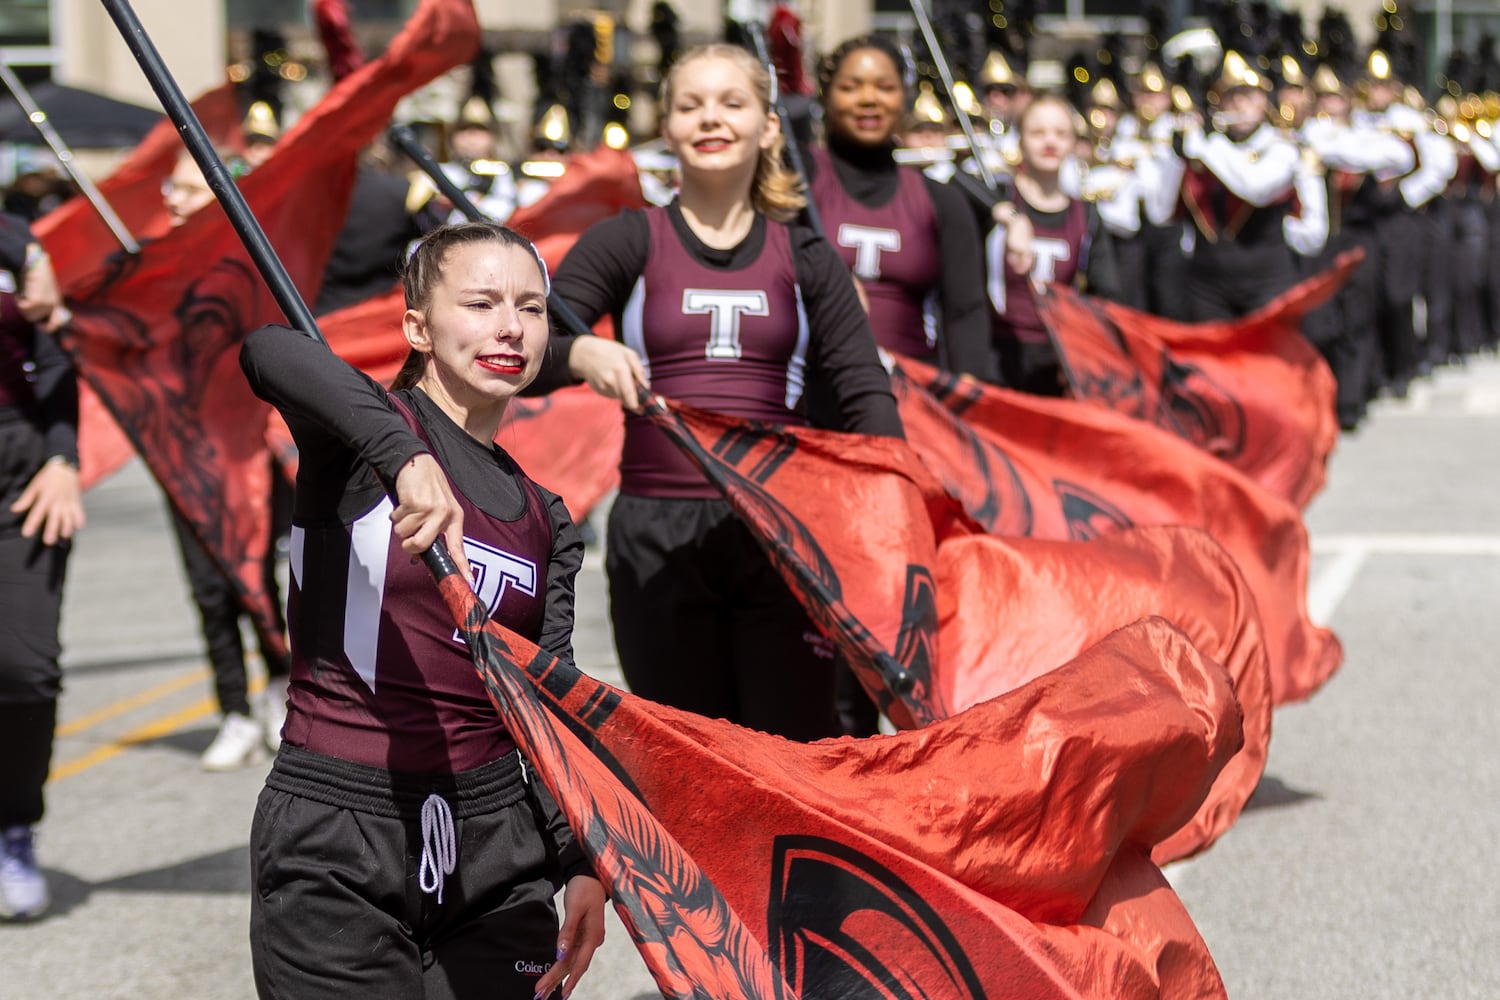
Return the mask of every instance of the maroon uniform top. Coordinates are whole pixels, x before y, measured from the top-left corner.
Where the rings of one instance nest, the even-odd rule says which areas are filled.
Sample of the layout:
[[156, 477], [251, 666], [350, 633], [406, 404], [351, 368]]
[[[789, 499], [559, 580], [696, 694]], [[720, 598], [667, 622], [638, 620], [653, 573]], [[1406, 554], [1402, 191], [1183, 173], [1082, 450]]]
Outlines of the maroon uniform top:
[[[293, 693], [284, 734], [285, 741], [319, 753], [389, 770], [422, 774], [458, 772], [492, 762], [513, 748], [425, 565], [403, 552], [390, 524], [391, 499], [384, 497], [350, 523], [294, 527], [289, 618], [293, 623]], [[553, 537], [547, 507], [535, 485], [521, 477], [527, 501], [519, 519], [504, 521], [480, 509], [450, 477], [454, 493], [463, 509], [465, 553], [475, 574], [474, 587], [495, 620], [535, 642], [539, 637]], [[431, 441], [410, 408], [392, 395], [397, 410], [424, 441]]]
[[894, 196], [875, 206], [864, 204], [845, 191], [829, 153], [820, 147], [811, 151], [816, 167], [810, 189], [830, 242], [863, 285], [870, 305], [870, 324], [878, 345], [915, 358], [931, 358], [937, 355], [937, 318], [936, 299], [942, 260], [937, 214], [921, 173], [913, 168], [899, 168]]
[[[806, 423], [799, 408], [804, 385], [809, 333], [786, 226], [769, 222], [760, 254], [739, 269], [708, 268], [687, 251], [674, 233], [665, 208], [646, 209], [650, 238], [647, 261], [624, 308], [619, 338], [644, 358], [653, 390], [681, 402], [733, 416], [796, 425]], [[716, 497], [720, 496], [681, 449], [645, 416], [628, 415], [621, 464], [621, 491], [628, 494], [664, 497]]]
[[1034, 343], [1047, 342], [1048, 336], [1036, 308], [1031, 281], [1072, 285], [1086, 268], [1089, 249], [1087, 205], [1076, 198], [1061, 212], [1041, 212], [1018, 197], [1016, 205], [1029, 216], [1035, 229], [1034, 247], [1035, 259], [1029, 275], [1016, 274], [1004, 261], [1004, 231], [998, 227], [990, 232], [986, 245], [990, 297], [994, 309], [996, 338]]
[[455, 773], [491, 763], [513, 747], [426, 568], [402, 551], [392, 535], [387, 487], [414, 456], [429, 452], [443, 469], [463, 510], [466, 555], [475, 573], [474, 588], [495, 619], [570, 664], [575, 578], [583, 556], [583, 543], [560, 498], [530, 481], [503, 450], [468, 434], [419, 389], [389, 392], [309, 338], [285, 327], [269, 326], [251, 332], [241, 349], [240, 363], [253, 390], [283, 415], [299, 449], [288, 623], [294, 659], [285, 740], [315, 752], [387, 770], [427, 775]]
[[[710, 248], [697, 237], [675, 201], [667, 207], [627, 211], [592, 226], [579, 238], [553, 277], [553, 291], [588, 326], [608, 314], [620, 338], [641, 354], [650, 370], [653, 391], [730, 415], [896, 437], [903, 434], [890, 385], [847, 268], [825, 240], [806, 226], [776, 223], [757, 211], [745, 239], [731, 248]], [[642, 419], [627, 417], [621, 489], [634, 495], [714, 499], [720, 495], [665, 437]], [[540, 395], [573, 382], [567, 362], [574, 338], [555, 325], [540, 374], [527, 392]]]

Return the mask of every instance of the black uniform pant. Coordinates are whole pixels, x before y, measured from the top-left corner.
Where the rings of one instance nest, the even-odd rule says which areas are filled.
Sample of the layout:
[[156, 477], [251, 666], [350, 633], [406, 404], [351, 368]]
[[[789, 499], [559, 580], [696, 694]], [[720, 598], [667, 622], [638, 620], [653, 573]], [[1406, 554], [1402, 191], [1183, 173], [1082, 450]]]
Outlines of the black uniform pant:
[[1451, 198], [1447, 204], [1448, 226], [1445, 232], [1451, 261], [1452, 305], [1451, 337], [1445, 342], [1435, 342], [1429, 336], [1427, 360], [1435, 366], [1477, 351], [1484, 342], [1486, 320], [1483, 301], [1487, 276], [1490, 233], [1484, 207], [1476, 197], [1464, 195]]
[[1500, 195], [1491, 192], [1484, 203], [1484, 211], [1487, 227], [1487, 263], [1483, 296], [1484, 310], [1484, 323], [1480, 338], [1481, 346], [1493, 348], [1500, 344]]
[[1309, 313], [1304, 323], [1304, 332], [1325, 357], [1337, 381], [1336, 404], [1340, 426], [1346, 430], [1354, 428], [1364, 417], [1368, 402], [1382, 382], [1378, 371], [1379, 355], [1376, 327], [1380, 266], [1379, 249], [1373, 228], [1367, 225], [1351, 224], [1331, 236], [1325, 253], [1309, 263], [1309, 274], [1331, 266], [1338, 254], [1357, 248], [1364, 248], [1366, 255], [1349, 280], [1328, 302]]
[[1179, 225], [1155, 226], [1143, 220], [1139, 232], [1130, 238], [1115, 237], [1114, 241], [1121, 288], [1121, 302], [1129, 307], [1156, 315], [1178, 320], [1186, 319], [1185, 301], [1182, 294], [1186, 263], [1180, 244], [1181, 234]]
[[[556, 958], [555, 866], [531, 790], [522, 781], [516, 755], [450, 779], [436, 790], [419, 780], [285, 746], [259, 798], [251, 830], [251, 955], [257, 991], [262, 1000], [333, 1000], [393, 998], [416, 1000], [532, 1000], [537, 981]], [[429, 790], [442, 795], [452, 813], [455, 849], [453, 871], [443, 877], [441, 897], [421, 890], [424, 837], [420, 811]]]
[[0, 827], [36, 824], [44, 814], [43, 789], [49, 770], [55, 730], [56, 707], [61, 688], [59, 627], [63, 585], [70, 544], [44, 546], [39, 539], [20, 536], [25, 515], [11, 513], [10, 508], [42, 465], [44, 447], [41, 432], [26, 418], [9, 410], [0, 426]]
[[[208, 658], [213, 671], [215, 694], [222, 713], [250, 714], [244, 646], [240, 629], [240, 619], [244, 610], [235, 587], [194, 534], [188, 524], [173, 509], [172, 520], [193, 600], [198, 612]], [[272, 541], [262, 565], [262, 585], [270, 596], [277, 630], [284, 636], [286, 630], [276, 572], [276, 554], [274, 540], [290, 506], [289, 495], [278, 472], [273, 480], [272, 509]], [[284, 677], [290, 672], [289, 658], [270, 653], [271, 647], [260, 626], [255, 625], [257, 641], [269, 677]]]
[[673, 499], [620, 495], [613, 504], [607, 526], [606, 563], [616, 650], [630, 691], [647, 699], [803, 742], [841, 734], [835, 705], [836, 663], [831, 645], [810, 619], [747, 529], [724, 501], [715, 499]]
[[1293, 252], [1280, 237], [1279, 231], [1275, 239], [1252, 243], [1225, 241], [1210, 243], [1200, 237], [1188, 265], [1186, 286], [1187, 320], [1195, 322], [1236, 319], [1256, 310], [1296, 284], [1298, 276]]
[[1380, 265], [1377, 328], [1380, 360], [1378, 371], [1381, 381], [1402, 394], [1416, 372], [1419, 350], [1413, 319], [1413, 302], [1420, 289], [1422, 270], [1422, 256], [1430, 230], [1416, 212], [1404, 207], [1376, 218], [1376, 235], [1380, 248]]

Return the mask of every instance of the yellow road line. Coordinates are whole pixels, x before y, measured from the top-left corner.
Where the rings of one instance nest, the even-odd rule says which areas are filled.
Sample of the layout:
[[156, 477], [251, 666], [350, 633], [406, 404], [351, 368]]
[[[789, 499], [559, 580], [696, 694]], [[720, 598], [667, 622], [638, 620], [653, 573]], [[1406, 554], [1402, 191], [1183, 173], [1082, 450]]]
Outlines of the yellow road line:
[[[215, 697], [206, 697], [187, 707], [152, 720], [76, 759], [53, 767], [49, 775], [49, 783], [60, 781], [112, 759], [133, 746], [162, 738], [219, 712]], [[69, 734], [80, 732], [82, 722], [89, 720], [96, 722], [119, 715], [131, 708], [174, 692], [203, 677], [208, 672], [204, 669], [173, 679], [145, 692], [113, 704], [70, 724]], [[265, 688], [265, 678], [257, 676], [250, 679], [249, 690], [252, 695], [258, 693]], [[66, 735], [60, 726], [59, 736]]]
[[49, 782], [56, 782], [86, 770], [112, 758], [134, 745], [161, 738], [217, 712], [217, 704], [214, 698], [209, 697], [179, 711], [151, 721], [77, 759], [53, 768], [49, 778]]
[[58, 726], [56, 736], [62, 738], [75, 735], [100, 723], [119, 716], [148, 703], [167, 696], [201, 681], [209, 676], [209, 668], [203, 667], [171, 679], [128, 698], [110, 704], [101, 709]]

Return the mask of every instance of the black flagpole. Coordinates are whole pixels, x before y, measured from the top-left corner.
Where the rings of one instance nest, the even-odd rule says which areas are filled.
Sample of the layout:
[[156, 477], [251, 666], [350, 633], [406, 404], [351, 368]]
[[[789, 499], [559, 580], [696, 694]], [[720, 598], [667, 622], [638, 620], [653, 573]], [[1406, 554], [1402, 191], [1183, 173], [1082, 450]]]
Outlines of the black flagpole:
[[[388, 140], [416, 164], [432, 181], [438, 190], [468, 219], [475, 222], [489, 222], [494, 221], [475, 205], [466, 192], [453, 182], [418, 139], [408, 125], [395, 125], [387, 130]], [[591, 335], [592, 331], [564, 300], [549, 290], [547, 307], [567, 333], [574, 336]]]
[[77, 167], [73, 153], [50, 123], [46, 114], [36, 103], [31, 94], [6, 61], [0, 56], [0, 78], [11, 92], [38, 132], [89, 202], [127, 253], [133, 255], [139, 252], [139, 244], [88, 176]]
[[779, 119], [790, 165], [809, 192], [804, 211], [811, 226], [818, 235], [826, 237], [819, 211], [810, 194], [809, 176], [802, 159], [800, 150], [781, 96], [776, 67], [771, 57], [763, 26], [759, 22], [751, 21], [742, 25], [751, 40], [757, 58], [766, 68], [770, 76], [771, 86], [771, 104]]
[[217, 154], [202, 125], [127, 0], [101, 0], [192, 156], [285, 316], [293, 327], [316, 341], [327, 345], [311, 313], [223, 162]]
[[967, 114], [959, 104], [955, 92], [955, 81], [927, 13], [924, 0], [909, 0], [910, 6], [939, 73], [974, 160], [987, 189], [993, 192], [998, 190], [998, 184], [983, 157]]

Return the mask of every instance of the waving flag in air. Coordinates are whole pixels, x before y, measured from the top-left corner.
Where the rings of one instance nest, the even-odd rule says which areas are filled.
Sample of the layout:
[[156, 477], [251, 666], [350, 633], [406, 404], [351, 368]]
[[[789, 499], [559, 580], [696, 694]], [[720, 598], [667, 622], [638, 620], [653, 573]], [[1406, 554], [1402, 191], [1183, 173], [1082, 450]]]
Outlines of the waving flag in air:
[[450, 574], [440, 584], [504, 722], [569, 819], [664, 996], [824, 1000], [1224, 996], [1222, 982], [1188, 915], [1147, 855], [1151, 845], [1182, 825], [1240, 741], [1239, 716], [1227, 675], [1164, 621], [1147, 620], [1115, 633], [1072, 662], [1011, 693], [925, 728], [884, 739], [800, 744], [645, 701], [596, 681], [491, 622], [463, 580]]
[[[133, 236], [143, 239], [161, 235], [169, 228], [161, 190], [184, 147], [171, 122], [165, 116], [113, 172], [97, 184], [100, 192]], [[108, 258], [121, 252], [116, 238], [87, 199], [80, 194], [37, 220], [32, 229], [48, 249], [64, 297], [73, 296], [77, 284], [103, 266]], [[79, 443], [81, 484], [86, 490], [123, 466], [134, 453], [134, 447], [86, 381], [80, 387]], [[227, 146], [239, 133], [239, 116], [233, 84], [225, 83], [194, 99], [192, 106], [215, 146]]]
[[1305, 280], [1250, 315], [1236, 320], [1188, 324], [1157, 317], [1053, 285], [1038, 297], [1038, 308], [1057, 350], [1072, 393], [1078, 399], [1156, 424], [1231, 464], [1276, 495], [1304, 508], [1326, 480], [1326, 465], [1337, 438], [1334, 377], [1319, 353], [1299, 332], [1303, 315], [1334, 295], [1364, 257], [1361, 249], [1341, 254], [1331, 269]]
[[[94, 274], [71, 283], [69, 302], [75, 317], [59, 338], [82, 376], [127, 433], [176, 508], [241, 591], [247, 609], [259, 619], [264, 635], [277, 634], [260, 569], [269, 540], [270, 463], [265, 440], [268, 406], [253, 397], [236, 360], [245, 333], [282, 316], [221, 209], [216, 203], [144, 247], [136, 257], [112, 259]], [[242, 192], [304, 297], [311, 299], [347, 204], [358, 151], [384, 128], [398, 100], [409, 91], [470, 58], [477, 45], [478, 26], [469, 0], [426, 0], [383, 56], [342, 81], [283, 138], [275, 157], [242, 180]]]
[[[1162, 862], [1202, 850], [1233, 823], [1252, 793], [1265, 764], [1271, 721], [1271, 684], [1263, 632], [1250, 588], [1228, 554], [1201, 530], [1177, 526], [1136, 527], [1085, 542], [994, 537], [966, 516], [906, 444], [892, 439], [749, 423], [675, 404], [655, 412], [657, 423], [700, 465], [750, 528], [810, 615], [841, 648], [874, 699], [900, 727], [925, 725], [1018, 688], [1073, 658], [1120, 627], [1158, 613], [1179, 626], [1199, 650], [1228, 669], [1243, 711], [1244, 746], [1222, 771], [1194, 819], [1152, 850]], [[885, 686], [903, 670], [911, 679], [909, 692]]]

